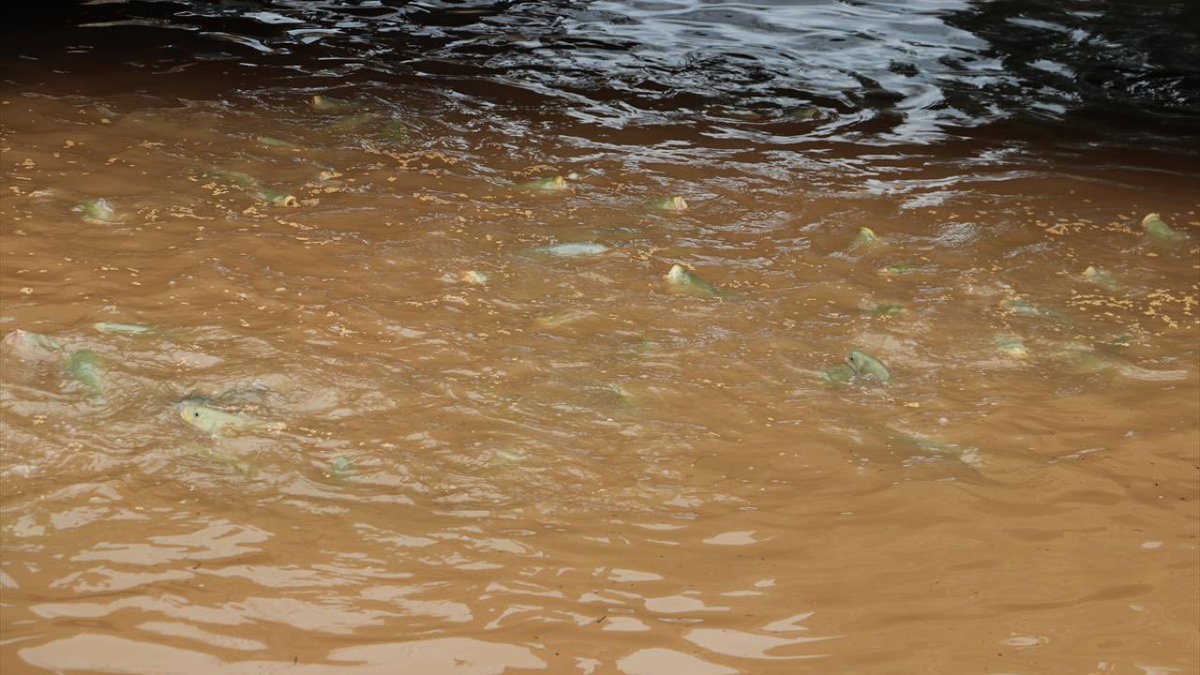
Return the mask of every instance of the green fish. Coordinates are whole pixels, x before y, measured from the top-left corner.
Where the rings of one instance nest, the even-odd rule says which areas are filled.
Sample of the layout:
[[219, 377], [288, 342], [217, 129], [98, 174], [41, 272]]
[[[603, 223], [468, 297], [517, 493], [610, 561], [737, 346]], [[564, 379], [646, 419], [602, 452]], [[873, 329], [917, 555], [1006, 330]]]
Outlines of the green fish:
[[329, 129], [336, 132], [346, 132], [353, 131], [378, 120], [380, 116], [376, 113], [370, 112], [356, 114], [345, 116], [330, 125]]
[[858, 378], [873, 379], [883, 384], [890, 383], [891, 373], [883, 363], [863, 351], [854, 350], [849, 353], [847, 360], [850, 367]]
[[597, 243], [582, 242], [584, 243], [568, 243], [530, 249], [528, 253], [534, 254], [547, 255], [557, 257], [577, 257], [598, 255], [610, 250], [607, 246]]
[[786, 109], [783, 112], [784, 116], [793, 119], [800, 121], [813, 121], [821, 119], [821, 110], [814, 106], [802, 106]]
[[898, 304], [880, 304], [869, 310], [868, 310], [870, 314], [877, 316], [889, 316], [906, 314], [908, 310], [904, 305]]
[[389, 140], [397, 142], [406, 142], [410, 140], [410, 133], [405, 124], [398, 120], [390, 120], [384, 124], [381, 130], [383, 137]]
[[681, 264], [674, 264], [664, 278], [673, 288], [696, 294], [717, 297], [721, 295], [720, 291], [715, 287], [687, 270]]
[[186, 403], [180, 407], [179, 414], [184, 421], [203, 432], [213, 435], [220, 435], [226, 431], [254, 430], [266, 426], [263, 421], [240, 415], [228, 413], [196, 403]]
[[850, 383], [855, 377], [855, 371], [847, 365], [840, 365], [820, 373], [820, 379], [830, 386], [835, 387]]
[[349, 110], [355, 107], [353, 104], [343, 100], [321, 95], [315, 95], [310, 98], [309, 104], [312, 109], [321, 112], [340, 112]]
[[580, 310], [570, 309], [552, 314], [537, 317], [533, 320], [533, 324], [536, 328], [543, 329], [551, 329], [570, 324], [591, 316], [590, 312]]
[[294, 207], [299, 205], [298, 200], [292, 195], [282, 192], [271, 190], [264, 190], [258, 193], [258, 198], [269, 205], [275, 206]]
[[352, 461], [343, 455], [339, 455], [330, 462], [330, 467], [331, 473], [336, 479], [343, 480], [353, 476], [355, 472], [355, 467]]
[[665, 211], [683, 211], [689, 208], [687, 203], [682, 196], [673, 196], [667, 198], [651, 201], [647, 203], [647, 207], [651, 209]]
[[1151, 213], [1144, 217], [1141, 224], [1148, 236], [1162, 243], [1171, 244], [1177, 244], [1186, 241], [1188, 238], [1187, 234], [1175, 230], [1162, 220], [1158, 213]]
[[978, 454], [978, 448], [951, 443], [946, 443], [932, 439], [908, 434], [896, 433], [895, 437], [899, 440], [912, 445], [922, 452], [953, 457], [958, 459], [968, 466], [977, 467], [981, 464]]
[[290, 149], [294, 149], [298, 147], [298, 145], [292, 142], [279, 138], [268, 136], [258, 136], [256, 140], [262, 145], [272, 147]]
[[628, 408], [637, 408], [641, 406], [638, 397], [619, 383], [608, 383], [603, 387], [609, 392], [615, 395], [618, 403], [621, 407]]
[[221, 169], [212, 169], [199, 173], [200, 177], [215, 180], [224, 183], [244, 188], [257, 188], [259, 184], [255, 178], [243, 172], [233, 171]]
[[519, 185], [518, 189], [529, 191], [562, 191], [568, 189], [568, 185], [564, 177], [560, 176], [554, 176], [556, 177], [536, 180]]
[[490, 465], [503, 468], [518, 464], [528, 459], [528, 455], [524, 452], [517, 450], [507, 450], [501, 449], [493, 452], [489, 462]]
[[489, 280], [489, 276], [483, 272], [475, 270], [467, 270], [460, 275], [459, 280], [468, 283], [481, 285], [487, 284]]
[[928, 267], [910, 263], [900, 263], [898, 264], [886, 265], [878, 269], [878, 273], [882, 276], [889, 277], [906, 276], [914, 274], [923, 273], [929, 271]]
[[100, 401], [104, 399], [103, 365], [99, 355], [89, 349], [82, 349], [74, 352], [70, 355], [67, 365], [67, 373], [74, 380], [80, 384], [82, 388], [94, 398]]
[[1000, 307], [1012, 314], [1023, 317], [1047, 319], [1058, 321], [1066, 321], [1066, 318], [1058, 311], [1031, 304], [1024, 300], [1018, 299], [1007, 299], [1000, 302]]
[[879, 246], [881, 242], [876, 233], [870, 227], [861, 227], [858, 232], [851, 246], [851, 250], [870, 249]]
[[156, 333], [158, 329], [148, 326], [107, 322], [97, 322], [92, 325], [97, 331], [108, 334], [125, 335], [147, 335]]
[[217, 464], [233, 470], [248, 479], [253, 478], [256, 472], [255, 468], [251, 465], [212, 448], [195, 445], [187, 446], [191, 453]]
[[116, 218], [115, 210], [109, 202], [103, 198], [83, 203], [75, 207], [75, 211], [81, 214], [83, 220], [90, 224], [111, 224], [119, 222]]
[[1099, 286], [1109, 291], [1114, 291], [1118, 290], [1120, 285], [1112, 275], [1103, 270], [1092, 266], [1086, 268], [1082, 274], [1083, 279]]
[[9, 333], [0, 341], [7, 349], [11, 350], [11, 354], [22, 360], [36, 361], [61, 359], [63, 346], [61, 342], [48, 336], [19, 329], [15, 329]]
[[1027, 348], [1021, 340], [1013, 336], [1001, 336], [996, 338], [995, 343], [997, 353], [1008, 358], [1019, 359], [1023, 359], [1028, 358], [1029, 352]]

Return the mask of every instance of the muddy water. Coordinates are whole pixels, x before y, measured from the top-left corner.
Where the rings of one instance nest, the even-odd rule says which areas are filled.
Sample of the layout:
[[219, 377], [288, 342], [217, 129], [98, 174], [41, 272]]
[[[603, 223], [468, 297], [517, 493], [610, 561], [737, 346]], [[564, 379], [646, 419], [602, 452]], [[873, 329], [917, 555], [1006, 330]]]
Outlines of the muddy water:
[[[144, 76], [138, 93], [81, 76], [89, 62], [67, 58], [46, 72], [13, 61], [0, 105], [3, 177], [0, 285], [2, 485], [0, 667], [4, 672], [252, 672], [913, 673], [1168, 673], [1200, 670], [1200, 208], [1191, 156], [1138, 150], [1133, 136], [1099, 149], [1020, 140], [928, 141], [921, 113], [864, 143], [878, 110], [850, 116], [830, 102], [813, 121], [722, 107], [648, 126], [615, 125], [623, 106], [558, 109], [488, 104], [471, 85], [341, 88], [344, 110], [314, 110], [310, 98], [330, 88], [234, 78], [220, 95], [168, 68]], [[885, 363], [891, 379], [843, 378], [848, 352], [861, 349]], [[663, 278], [677, 262], [718, 289], [719, 296], [678, 291]], [[1171, 244], [1148, 239], [1139, 222], [1154, 211], [1187, 239]], [[213, 434], [182, 419], [196, 406], [238, 416]], [[564, 191], [521, 190], [522, 183], [563, 175]], [[538, 248], [599, 243], [579, 256], [554, 256]], [[687, 200], [683, 212], [647, 206], [671, 195]], [[146, 327], [144, 334], [97, 329], [99, 321]], [[863, 226], [879, 235], [874, 245], [856, 241]]]

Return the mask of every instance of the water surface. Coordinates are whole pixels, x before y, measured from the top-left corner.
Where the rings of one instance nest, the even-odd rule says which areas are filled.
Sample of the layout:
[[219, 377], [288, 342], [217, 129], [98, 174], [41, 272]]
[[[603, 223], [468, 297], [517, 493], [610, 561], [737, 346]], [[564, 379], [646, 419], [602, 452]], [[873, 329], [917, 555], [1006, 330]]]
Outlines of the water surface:
[[[4, 672], [397, 672], [574, 672], [591, 673], [1196, 672], [1200, 599], [1200, 216], [1194, 136], [1195, 71], [1172, 54], [1116, 27], [1126, 4], [1105, 15], [1084, 2], [1061, 12], [1038, 3], [696, 3], [91, 3], [8, 35], [0, 111], [2, 267], [0, 271], [3, 667]], [[1015, 61], [1005, 39], [1062, 33], [1082, 47]], [[828, 382], [855, 349], [885, 362], [892, 379]], [[261, 424], [208, 435], [180, 417], [198, 404]], [[717, 288], [720, 296], [678, 292], [663, 277], [678, 263]], [[1154, 211], [1184, 236], [1173, 244], [1149, 239], [1140, 221]], [[1181, 4], [1157, 3], [1147, 35], [1187, 13]], [[1090, 68], [1086, 48], [1124, 56], [1122, 69]], [[602, 245], [565, 258], [534, 250], [579, 242]], [[142, 335], [98, 331], [97, 321], [153, 327]], [[518, 186], [559, 175], [568, 189], [542, 192]], [[683, 212], [649, 206], [673, 195], [687, 200]]]

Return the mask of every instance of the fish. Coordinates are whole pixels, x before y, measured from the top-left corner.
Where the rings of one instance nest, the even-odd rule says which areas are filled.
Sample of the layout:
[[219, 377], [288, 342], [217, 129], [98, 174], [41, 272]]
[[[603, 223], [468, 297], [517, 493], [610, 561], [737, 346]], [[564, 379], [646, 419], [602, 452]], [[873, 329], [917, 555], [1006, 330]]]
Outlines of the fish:
[[255, 178], [243, 172], [220, 169], [211, 169], [198, 174], [202, 178], [216, 180], [220, 182], [244, 188], [258, 188], [259, 182]]
[[581, 310], [569, 309], [557, 313], [536, 317], [533, 321], [534, 327], [541, 329], [551, 329], [570, 324], [591, 316], [591, 313]]
[[1171, 244], [1177, 244], [1186, 241], [1188, 238], [1187, 234], [1173, 229], [1164, 221], [1163, 221], [1158, 213], [1151, 213], [1144, 217], [1141, 223], [1142, 227], [1151, 238], [1162, 243]]
[[353, 131], [367, 124], [379, 120], [379, 114], [371, 112], [365, 112], [343, 117], [330, 125], [329, 129], [336, 132], [346, 132]]
[[995, 339], [996, 352], [1002, 356], [1017, 359], [1027, 359], [1030, 353], [1024, 343], [1017, 338], [1012, 336], [1000, 336]]
[[718, 298], [721, 294], [717, 288], [687, 270], [681, 264], [674, 264], [664, 278], [673, 288], [701, 295], [705, 295]]
[[97, 331], [108, 334], [125, 335], [149, 335], [157, 332], [156, 328], [149, 326], [108, 322], [97, 322], [92, 325]]
[[820, 379], [830, 386], [839, 386], [850, 383], [856, 376], [855, 371], [850, 367], [846, 365], [839, 365], [820, 373]]
[[258, 198], [268, 204], [274, 206], [295, 207], [299, 205], [297, 198], [292, 195], [282, 192], [271, 190], [264, 190], [258, 193]]
[[883, 384], [889, 383], [891, 379], [891, 374], [887, 367], [879, 360], [860, 350], [853, 350], [848, 355], [847, 362], [857, 377], [865, 379], [873, 379]]
[[382, 136], [389, 140], [397, 142], [405, 142], [410, 140], [410, 133], [406, 125], [398, 120], [390, 120], [383, 125], [381, 132]]
[[1065, 322], [1067, 319], [1059, 312], [1055, 310], [1031, 304], [1024, 300], [1020, 299], [1006, 299], [1000, 302], [1000, 308], [1014, 315], [1032, 318], [1039, 318]]
[[881, 241], [875, 232], [870, 227], [861, 227], [851, 245], [851, 250], [856, 250], [871, 249], [880, 245]]
[[343, 455], [339, 455], [330, 462], [331, 473], [336, 479], [343, 480], [353, 476], [355, 472], [355, 467], [352, 461]]
[[878, 269], [878, 274], [885, 277], [905, 276], [909, 275], [922, 273], [930, 271], [929, 267], [910, 263], [899, 263], [884, 266]]
[[475, 270], [467, 270], [460, 275], [459, 280], [466, 283], [477, 284], [481, 285], [488, 283], [489, 279], [488, 274]]
[[255, 430], [269, 427], [264, 421], [241, 415], [229, 413], [197, 403], [184, 403], [179, 410], [179, 415], [186, 422], [197, 429], [211, 435], [220, 435], [227, 431]]
[[908, 310], [904, 305], [898, 304], [880, 304], [868, 310], [869, 313], [876, 316], [889, 316], [906, 314]]
[[553, 256], [558, 257], [577, 257], [598, 255], [609, 250], [607, 246], [598, 243], [582, 242], [580, 243], [568, 243], [530, 249], [527, 253]]
[[519, 189], [529, 191], [560, 191], [568, 189], [568, 185], [564, 177], [560, 176], [536, 180], [525, 183], [518, 186]]
[[120, 222], [116, 217], [115, 210], [109, 201], [103, 197], [95, 200], [82, 203], [74, 208], [75, 211], [81, 214], [83, 220], [90, 224], [111, 224]]
[[821, 109], [814, 106], [801, 106], [783, 110], [783, 116], [800, 121], [814, 121], [822, 118]]
[[647, 207], [651, 209], [665, 211], [683, 211], [690, 208], [684, 198], [679, 196], [673, 196], [667, 198], [654, 200], [647, 203]]
[[93, 398], [102, 401], [104, 397], [103, 366], [101, 358], [94, 351], [87, 349], [81, 349], [72, 353], [69, 357], [66, 370], [69, 377], [79, 383], [84, 390]]
[[27, 331], [20, 329], [15, 329], [7, 334], [0, 342], [10, 354], [24, 361], [42, 361], [62, 358], [63, 352], [63, 346], [60, 341], [42, 334]]
[[257, 142], [264, 146], [291, 149], [297, 148], [299, 146], [292, 142], [282, 139], [266, 135], [257, 137]]
[[1115, 291], [1119, 289], [1120, 285], [1114, 277], [1105, 271], [1094, 266], [1089, 266], [1082, 272], [1082, 278], [1103, 288], [1110, 291]]
[[321, 95], [313, 95], [309, 101], [309, 106], [314, 110], [321, 112], [336, 112], [349, 110], [355, 107], [351, 103], [343, 100]]
[[977, 467], [981, 464], [978, 448], [952, 443], [947, 443], [924, 437], [904, 433], [894, 432], [896, 439], [914, 446], [919, 450], [926, 453], [950, 456], [958, 459], [968, 466]]
[[255, 477], [256, 470], [252, 465], [221, 452], [215, 448], [193, 445], [188, 447], [191, 453], [222, 466], [232, 469], [247, 479]]

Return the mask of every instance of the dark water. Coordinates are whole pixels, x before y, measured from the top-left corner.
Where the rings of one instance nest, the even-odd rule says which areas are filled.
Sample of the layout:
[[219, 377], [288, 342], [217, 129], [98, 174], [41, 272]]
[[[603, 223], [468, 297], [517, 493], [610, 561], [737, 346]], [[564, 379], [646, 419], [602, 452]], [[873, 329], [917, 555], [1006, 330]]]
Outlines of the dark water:
[[[484, 124], [498, 111], [521, 110], [529, 124], [514, 133], [578, 136], [582, 144], [635, 144], [647, 134], [708, 148], [744, 147], [807, 150], [842, 144], [896, 145], [966, 137], [1045, 140], [1191, 151], [1178, 137], [1197, 138], [1200, 109], [1200, 4], [1192, 2], [1000, 1], [923, 0], [915, 2], [796, 0], [746, 2], [679, 1], [623, 2], [95, 2], [24, 5], [11, 13], [4, 29], [5, 70], [9, 79], [39, 79], [47, 86], [68, 76], [82, 94], [122, 87], [130, 95], [166, 96], [267, 99], [301, 88], [368, 92], [397, 106], [426, 103], [425, 110]], [[155, 74], [183, 74], [149, 87], [142, 78]], [[795, 112], [812, 108], [814, 120]]]

